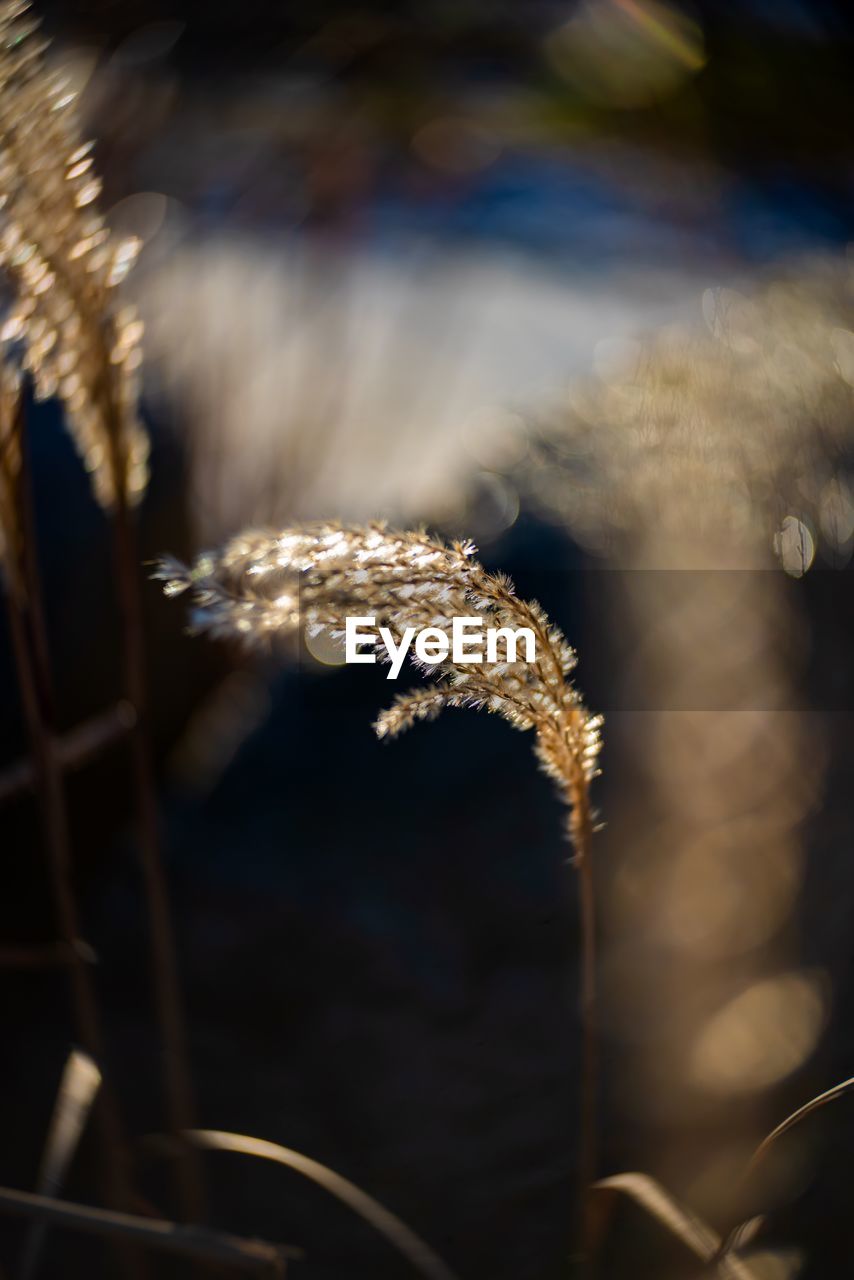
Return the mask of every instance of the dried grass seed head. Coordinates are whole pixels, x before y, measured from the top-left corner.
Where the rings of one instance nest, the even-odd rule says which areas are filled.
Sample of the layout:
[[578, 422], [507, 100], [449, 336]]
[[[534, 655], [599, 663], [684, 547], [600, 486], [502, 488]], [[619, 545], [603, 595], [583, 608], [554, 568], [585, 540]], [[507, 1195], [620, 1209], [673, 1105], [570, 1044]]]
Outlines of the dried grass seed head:
[[575, 388], [569, 400], [542, 425], [526, 478], [536, 502], [565, 522], [584, 543], [620, 561], [636, 559], [639, 550], [653, 568], [692, 562], [678, 543], [688, 530], [695, 545], [716, 546], [722, 568], [749, 547], [761, 563], [771, 561], [774, 536], [786, 514], [793, 514], [824, 534], [824, 541], [836, 550], [835, 522], [848, 534], [854, 503], [850, 465], [854, 400], [854, 335], [852, 331], [851, 274], [832, 264], [813, 264], [744, 296], [732, 289], [708, 290], [703, 299], [703, 324], [665, 328], [640, 340], [625, 367]]
[[156, 575], [164, 581], [167, 594], [191, 593], [194, 603], [194, 628], [256, 645], [304, 629], [343, 638], [347, 616], [373, 616], [377, 628], [386, 626], [398, 644], [408, 628], [451, 630], [454, 617], [480, 617], [488, 627], [528, 628], [535, 634], [535, 660], [460, 664], [451, 657], [431, 665], [415, 661], [435, 683], [402, 695], [378, 717], [377, 735], [393, 737], [419, 720], [431, 719], [446, 707], [471, 707], [499, 714], [516, 728], [536, 731], [535, 751], [543, 768], [556, 783], [571, 810], [571, 834], [578, 850], [590, 827], [588, 787], [597, 770], [601, 720], [589, 714], [569, 678], [577, 662], [574, 652], [537, 603], [520, 600], [508, 577], [487, 572], [474, 557], [474, 544], [460, 541], [445, 544], [420, 531], [395, 533], [381, 524], [348, 527], [325, 522], [275, 533], [251, 531], [235, 538], [218, 551], [202, 554], [190, 569], [171, 559], [162, 561]]
[[23, 344], [23, 364], [33, 375], [37, 396], [61, 398], [71, 434], [91, 477], [98, 502], [109, 508], [120, 498], [131, 503], [139, 499], [147, 482], [148, 439], [137, 414], [142, 327], [133, 309], [119, 304], [114, 290], [134, 261], [140, 242], [113, 236], [96, 206], [101, 185], [93, 169], [92, 144], [81, 140], [75, 116], [75, 97], [61, 77], [47, 68], [44, 55], [47, 46], [25, 0], [8, 0], [0, 6], [0, 266], [13, 286], [16, 301], [2, 328], [2, 340]]

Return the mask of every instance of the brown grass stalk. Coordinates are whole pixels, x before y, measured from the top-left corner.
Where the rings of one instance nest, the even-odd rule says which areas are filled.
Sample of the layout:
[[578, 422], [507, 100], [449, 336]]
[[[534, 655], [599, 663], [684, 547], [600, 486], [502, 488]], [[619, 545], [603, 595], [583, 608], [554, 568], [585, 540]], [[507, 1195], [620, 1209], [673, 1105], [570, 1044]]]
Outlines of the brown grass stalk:
[[[132, 722], [133, 710], [125, 703], [120, 703], [55, 737], [54, 745], [59, 764], [65, 776], [80, 769], [125, 738]], [[0, 806], [13, 801], [37, 785], [32, 761], [24, 757], [0, 773]]]
[[579, 1234], [582, 1241], [587, 1241], [586, 1198], [598, 1172], [599, 1038], [598, 1022], [597, 937], [596, 900], [592, 851], [593, 824], [587, 791], [582, 790], [574, 808], [576, 833], [573, 838], [575, 850], [574, 863], [578, 879], [578, 904], [580, 940], [579, 1011], [581, 1026], [581, 1083], [579, 1093]]
[[181, 1139], [182, 1132], [195, 1126], [195, 1111], [186, 1029], [180, 989], [168, 887], [163, 864], [151, 748], [147, 723], [144, 643], [136, 537], [133, 516], [121, 488], [113, 517], [116, 583], [119, 597], [126, 700], [134, 710], [128, 740], [137, 815], [139, 851], [145, 886], [150, 934], [150, 957], [158, 1023], [164, 1054], [164, 1083], [168, 1126], [180, 1154], [175, 1166], [176, 1187], [184, 1215], [190, 1221], [202, 1221], [206, 1209], [201, 1165], [196, 1151]]
[[224, 1269], [271, 1277], [284, 1277], [288, 1260], [301, 1256], [300, 1251], [286, 1246], [237, 1237], [199, 1227], [181, 1225], [173, 1222], [104, 1210], [7, 1188], [0, 1188], [0, 1213], [17, 1216], [114, 1241], [127, 1246], [139, 1246]]
[[[73, 92], [45, 63], [45, 45], [26, 0], [0, 5], [0, 163], [7, 192], [0, 248], [0, 262], [16, 294], [15, 305], [3, 329], [2, 339], [20, 344], [39, 397], [60, 397], [66, 423], [90, 476], [97, 501], [112, 516], [127, 695], [135, 715], [130, 747], [150, 929], [156, 1005], [163, 1044], [168, 1123], [176, 1133], [194, 1120], [166, 884], [160, 854], [151, 756], [144, 719], [144, 662], [136, 548], [130, 510], [143, 495], [147, 480], [148, 439], [138, 413], [142, 323], [115, 292], [141, 246], [133, 236], [123, 240], [114, 236], [97, 207], [101, 185], [94, 168], [91, 143], [80, 139]], [[201, 1211], [200, 1178], [189, 1151], [179, 1176], [185, 1215], [196, 1218]]]
[[[72, 860], [64, 783], [52, 718], [47, 639], [36, 568], [36, 552], [24, 513], [28, 506], [29, 470], [20, 388], [14, 394], [5, 386], [2, 401], [3, 480], [4, 564], [9, 624], [25, 728], [30, 745], [37, 784], [40, 817], [59, 936], [66, 954], [74, 1023], [83, 1048], [99, 1065], [106, 1079], [96, 1111], [101, 1144], [102, 1190], [107, 1203], [127, 1208], [132, 1197], [123, 1130], [118, 1106], [107, 1077], [105, 1042], [93, 980], [85, 958], [72, 879]], [[142, 1275], [135, 1259], [123, 1258], [123, 1262], [134, 1275]], [[29, 535], [31, 548], [24, 550]]]
[[315, 1184], [347, 1207], [387, 1240], [390, 1244], [424, 1280], [457, 1280], [456, 1276], [432, 1248], [398, 1217], [361, 1188], [327, 1166], [300, 1152], [273, 1142], [245, 1135], [220, 1131], [198, 1130], [187, 1135], [189, 1139], [203, 1148], [245, 1155], [282, 1165]]
[[379, 737], [392, 737], [420, 720], [434, 718], [444, 707], [470, 707], [498, 713], [516, 728], [534, 731], [534, 752], [569, 809], [567, 829], [578, 874], [581, 946], [579, 991], [582, 1040], [579, 1182], [580, 1218], [596, 1169], [596, 1128], [598, 1056], [596, 1022], [596, 915], [593, 875], [590, 785], [597, 772], [600, 718], [589, 715], [569, 677], [577, 662], [573, 651], [536, 603], [520, 600], [506, 576], [487, 573], [473, 557], [474, 545], [460, 541], [446, 545], [420, 532], [396, 533], [379, 524], [361, 527], [319, 524], [273, 533], [251, 531], [235, 538], [220, 551], [201, 555], [192, 569], [166, 559], [157, 572], [170, 596], [188, 591], [195, 603], [194, 622], [196, 628], [257, 646], [305, 630], [342, 638], [348, 616], [373, 616], [375, 628], [386, 627], [398, 645], [408, 628], [450, 631], [454, 617], [478, 617], [491, 628], [529, 629], [535, 640], [533, 661], [520, 661], [505, 651], [504, 659], [465, 665], [448, 657], [431, 664], [415, 662], [433, 682], [399, 697], [378, 718], [375, 728]]

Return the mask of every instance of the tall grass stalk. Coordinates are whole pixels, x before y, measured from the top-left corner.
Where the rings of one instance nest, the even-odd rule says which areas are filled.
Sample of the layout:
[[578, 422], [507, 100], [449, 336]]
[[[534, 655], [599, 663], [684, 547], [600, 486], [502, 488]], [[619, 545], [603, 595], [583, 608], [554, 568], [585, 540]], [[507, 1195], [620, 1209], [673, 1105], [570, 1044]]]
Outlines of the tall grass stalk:
[[587, 1192], [597, 1177], [598, 1155], [599, 1054], [596, 899], [592, 850], [593, 821], [586, 789], [583, 794], [582, 811], [576, 818], [577, 833], [574, 838], [575, 855], [573, 860], [578, 880], [580, 950], [579, 965], [579, 1008], [582, 1042], [579, 1130], [579, 1230], [581, 1237], [585, 1236], [585, 1204]]
[[[90, 476], [96, 500], [113, 519], [117, 586], [122, 627], [126, 691], [134, 713], [131, 756], [150, 932], [155, 995], [164, 1053], [164, 1083], [170, 1127], [176, 1135], [194, 1122], [185, 1034], [179, 994], [167, 890], [160, 852], [154, 786], [145, 717], [144, 656], [137, 555], [130, 511], [146, 491], [149, 440], [138, 413], [143, 325], [116, 292], [140, 249], [136, 237], [116, 238], [97, 208], [101, 185], [94, 168], [91, 142], [81, 140], [75, 110], [75, 96], [44, 61], [45, 44], [26, 0], [6, 0], [0, 4], [0, 183], [6, 196], [0, 227], [0, 264], [16, 296], [1, 339], [16, 348], [40, 398], [58, 397], [63, 404], [65, 421]], [[184, 1215], [193, 1219], [202, 1212], [201, 1184], [193, 1153], [186, 1151], [179, 1179]]]
[[190, 1221], [202, 1221], [206, 1208], [201, 1166], [197, 1152], [179, 1136], [195, 1125], [195, 1105], [190, 1071], [188, 1043], [180, 990], [168, 886], [163, 864], [152, 758], [146, 710], [145, 660], [136, 532], [132, 513], [120, 493], [112, 522], [123, 649], [125, 696], [135, 712], [128, 736], [137, 815], [139, 851], [144, 878], [150, 933], [150, 957], [160, 1036], [164, 1052], [164, 1081], [169, 1129], [180, 1153], [175, 1168], [177, 1188], [184, 1213]]
[[[5, 370], [0, 431], [3, 442], [4, 499], [4, 565], [10, 634], [20, 693], [21, 707], [34, 765], [39, 813], [59, 936], [67, 956], [71, 1003], [76, 1033], [84, 1049], [99, 1066], [105, 1083], [95, 1109], [101, 1148], [101, 1185], [106, 1204], [128, 1209], [133, 1201], [122, 1122], [106, 1064], [106, 1047], [95, 988], [83, 951], [77, 906], [72, 879], [72, 863], [68, 816], [62, 768], [56, 749], [47, 640], [31, 516], [30, 473], [21, 388], [10, 389], [11, 376]], [[142, 1277], [141, 1260], [122, 1249], [122, 1262], [133, 1276]]]
[[535, 638], [533, 661], [485, 660], [473, 666], [449, 657], [431, 664], [413, 660], [433, 682], [398, 697], [379, 717], [374, 727], [379, 737], [393, 737], [420, 720], [432, 719], [446, 707], [469, 707], [498, 713], [515, 728], [534, 731], [534, 750], [544, 771], [551, 777], [569, 811], [567, 829], [579, 878], [580, 946], [580, 1014], [582, 1026], [580, 1146], [579, 1150], [580, 1218], [596, 1169], [596, 1125], [598, 1064], [596, 994], [596, 908], [593, 876], [590, 784], [597, 773], [601, 719], [589, 714], [569, 677], [577, 664], [574, 652], [537, 603], [522, 601], [505, 575], [487, 573], [475, 559], [473, 543], [444, 544], [420, 532], [392, 532], [380, 524], [349, 526], [318, 524], [272, 533], [251, 531], [237, 537], [219, 551], [201, 555], [192, 569], [167, 558], [157, 571], [169, 596], [189, 592], [195, 603], [194, 625], [215, 635], [257, 645], [305, 630], [343, 639], [348, 617], [369, 615], [399, 643], [409, 628], [451, 632], [454, 618], [477, 616], [489, 627], [530, 630]]

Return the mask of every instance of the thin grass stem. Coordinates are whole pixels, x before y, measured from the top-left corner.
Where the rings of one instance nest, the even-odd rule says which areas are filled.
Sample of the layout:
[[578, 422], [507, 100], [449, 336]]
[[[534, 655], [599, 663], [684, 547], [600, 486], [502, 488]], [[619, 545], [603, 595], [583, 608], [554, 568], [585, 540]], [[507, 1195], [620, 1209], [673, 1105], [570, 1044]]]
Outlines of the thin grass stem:
[[104, 1210], [7, 1188], [0, 1188], [0, 1213], [17, 1216], [112, 1240], [147, 1248], [223, 1268], [272, 1277], [283, 1277], [289, 1259], [301, 1256], [300, 1251], [286, 1246], [237, 1237], [197, 1227], [183, 1226], [173, 1222]]
[[580, 947], [578, 999], [581, 1034], [581, 1065], [579, 1095], [579, 1139], [577, 1229], [583, 1257], [582, 1270], [589, 1270], [587, 1211], [588, 1196], [597, 1176], [598, 1148], [599, 1059], [596, 898], [592, 852], [593, 822], [587, 785], [574, 786], [569, 820], [570, 836], [574, 850], [573, 864], [577, 874]]
[[[77, 1034], [85, 1051], [99, 1064], [105, 1080], [96, 1110], [102, 1162], [101, 1181], [106, 1203], [126, 1208], [133, 1200], [122, 1123], [105, 1064], [105, 1042], [94, 984], [85, 956], [71, 872], [72, 862], [68, 817], [62, 768], [57, 752], [51, 712], [52, 694], [48, 644], [40, 588], [34, 529], [24, 524], [30, 548], [21, 554], [20, 577], [25, 591], [8, 590], [7, 597], [11, 640], [18, 677], [22, 712], [34, 764], [41, 822], [60, 941], [67, 955], [72, 1010]], [[24, 424], [19, 417], [18, 428], [21, 438], [21, 466], [17, 489], [19, 511], [24, 512], [29, 504], [30, 472]], [[122, 1260], [130, 1275], [143, 1276], [140, 1259], [123, 1255]]]
[[183, 1214], [190, 1221], [202, 1221], [206, 1209], [201, 1164], [196, 1151], [180, 1138], [183, 1132], [195, 1126], [195, 1105], [190, 1071], [187, 1035], [179, 984], [173, 926], [158, 823], [156, 793], [146, 712], [145, 662], [136, 532], [124, 491], [120, 487], [113, 520], [116, 579], [119, 597], [126, 699], [134, 710], [128, 737], [138, 825], [138, 838], [150, 928], [150, 955], [157, 1016], [164, 1057], [164, 1082], [168, 1126], [181, 1154], [175, 1165], [176, 1189]]

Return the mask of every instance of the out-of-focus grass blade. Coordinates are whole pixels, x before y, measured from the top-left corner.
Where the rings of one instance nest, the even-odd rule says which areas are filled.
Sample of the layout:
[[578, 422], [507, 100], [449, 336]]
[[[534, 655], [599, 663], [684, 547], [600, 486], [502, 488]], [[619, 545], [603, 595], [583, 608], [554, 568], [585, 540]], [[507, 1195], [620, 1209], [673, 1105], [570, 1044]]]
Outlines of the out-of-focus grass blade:
[[[74, 1049], [66, 1062], [56, 1099], [43, 1154], [36, 1190], [42, 1196], [55, 1196], [61, 1188], [77, 1147], [101, 1083], [101, 1073], [94, 1061], [83, 1052]], [[46, 1224], [34, 1222], [28, 1233], [18, 1271], [18, 1280], [34, 1280], [47, 1230]]]
[[[854, 1077], [851, 1077], [811, 1099], [788, 1116], [769, 1133], [755, 1149], [744, 1173], [744, 1180], [749, 1179], [756, 1169], [765, 1159], [776, 1142], [815, 1112], [836, 1101], [854, 1092]], [[729, 1255], [730, 1251], [739, 1247], [740, 1235], [750, 1223], [737, 1225], [721, 1248], [720, 1255], [723, 1259]]]
[[357, 1186], [324, 1165], [296, 1151], [272, 1142], [227, 1132], [206, 1130], [192, 1130], [185, 1133], [187, 1139], [205, 1148], [235, 1152], [273, 1161], [289, 1168], [314, 1182], [346, 1205], [382, 1235], [428, 1280], [456, 1280], [455, 1276], [439, 1256], [395, 1215]]
[[701, 1260], [707, 1262], [717, 1259], [718, 1273], [727, 1280], [757, 1280], [746, 1263], [731, 1254], [718, 1257], [723, 1243], [721, 1237], [695, 1214], [682, 1205], [654, 1179], [642, 1173], [631, 1172], [602, 1179], [593, 1185], [593, 1191], [618, 1192], [630, 1198], [654, 1218]]
[[814, 1112], [854, 1091], [854, 1078], [853, 1076], [810, 1100], [791, 1114], [771, 1131], [759, 1145], [751, 1158], [748, 1170], [750, 1173], [763, 1160], [769, 1150], [775, 1142]]

